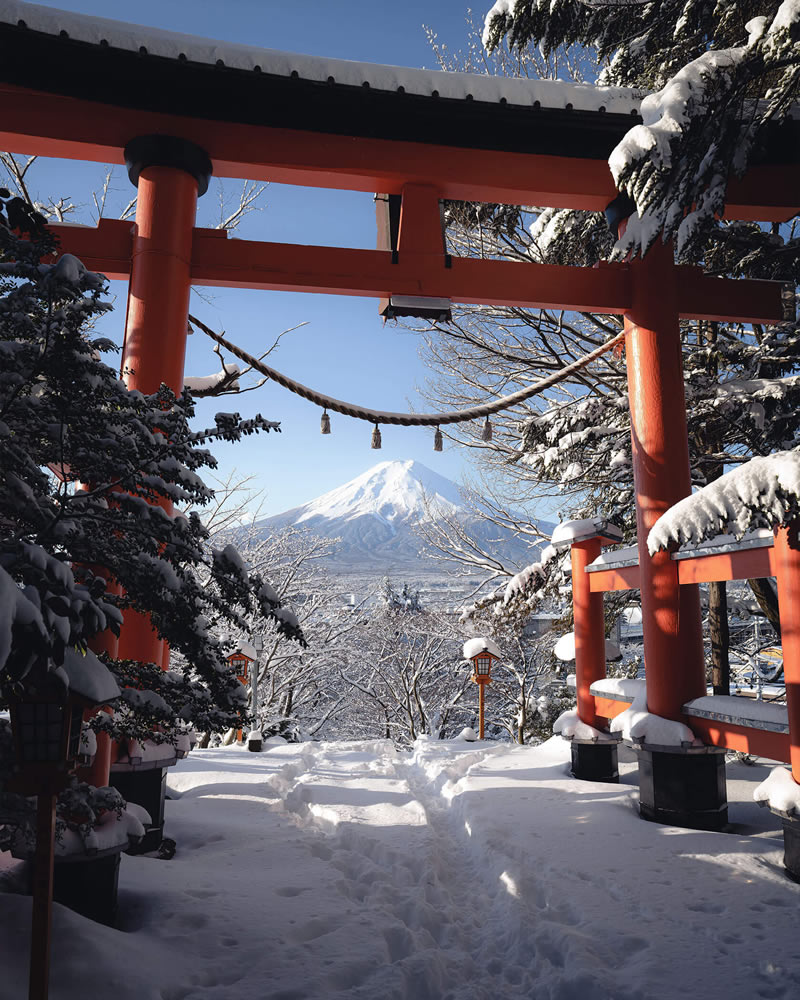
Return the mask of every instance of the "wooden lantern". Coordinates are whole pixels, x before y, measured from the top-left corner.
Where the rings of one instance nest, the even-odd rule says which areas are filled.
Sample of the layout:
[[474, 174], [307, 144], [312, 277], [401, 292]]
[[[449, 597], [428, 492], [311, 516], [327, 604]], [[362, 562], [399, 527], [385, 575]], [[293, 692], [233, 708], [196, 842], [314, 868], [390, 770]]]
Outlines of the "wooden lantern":
[[491, 671], [494, 662], [500, 660], [499, 649], [491, 639], [476, 638], [468, 641], [464, 647], [464, 657], [472, 662], [473, 671], [471, 680], [479, 685], [479, 738], [484, 739], [484, 720], [485, 686], [491, 682]]
[[[235, 669], [238, 680], [246, 687], [250, 681], [250, 665], [257, 659], [258, 653], [255, 647], [251, 644], [242, 640], [236, 650], [227, 657], [227, 662]], [[242, 729], [237, 729], [236, 734], [237, 742], [241, 742], [243, 737]]]

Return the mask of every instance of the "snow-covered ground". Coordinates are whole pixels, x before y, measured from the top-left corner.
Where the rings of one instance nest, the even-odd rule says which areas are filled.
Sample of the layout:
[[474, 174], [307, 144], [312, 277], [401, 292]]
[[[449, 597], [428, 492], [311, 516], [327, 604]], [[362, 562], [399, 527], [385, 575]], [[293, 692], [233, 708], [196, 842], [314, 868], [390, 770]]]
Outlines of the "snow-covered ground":
[[[653, 1000], [691, 996], [712, 1000], [751, 1000], [800, 996], [799, 887], [783, 876], [780, 822], [752, 802], [752, 790], [768, 774], [768, 766], [729, 766], [730, 833], [702, 833], [648, 823], [638, 818], [632, 754], [622, 747], [621, 785], [582, 783], [568, 775], [569, 745], [557, 737], [537, 749], [490, 743], [419, 741], [412, 753], [397, 753], [389, 743], [315, 743], [269, 746], [260, 756], [235, 747], [193, 753], [170, 771], [167, 833], [179, 842], [173, 861], [125, 856], [120, 874], [120, 929], [99, 926], [56, 905], [51, 1000], [84, 1000], [89, 996], [127, 1000], [482, 1000], [523, 997], [535, 1000]], [[9, 892], [0, 897], [0, 921], [4, 950], [0, 998], [14, 1000], [26, 996], [30, 899]]]

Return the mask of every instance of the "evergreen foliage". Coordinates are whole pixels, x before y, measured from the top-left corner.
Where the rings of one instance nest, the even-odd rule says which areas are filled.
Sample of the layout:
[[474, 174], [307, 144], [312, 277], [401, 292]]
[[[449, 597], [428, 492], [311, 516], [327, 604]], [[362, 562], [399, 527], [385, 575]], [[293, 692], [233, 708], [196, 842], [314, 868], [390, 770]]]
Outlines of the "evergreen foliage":
[[[114, 716], [98, 715], [92, 724], [113, 734], [169, 740], [177, 729], [191, 724], [219, 730], [240, 722], [246, 710], [246, 693], [227, 664], [217, 635], [255, 618], [268, 618], [282, 635], [304, 641], [295, 619], [281, 608], [279, 598], [260, 574], [249, 570], [231, 545], [213, 548], [198, 513], [180, 514], [180, 506], [204, 506], [213, 496], [198, 473], [217, 464], [203, 445], [217, 439], [234, 441], [256, 431], [280, 430], [278, 425], [259, 417], [244, 422], [235, 414], [218, 414], [213, 428], [192, 432], [193, 404], [188, 392], [178, 397], [165, 387], [149, 396], [130, 390], [101, 356], [115, 348], [108, 340], [91, 336], [92, 320], [107, 309], [105, 278], [87, 271], [79, 260], [67, 254], [51, 263], [57, 250], [40, 217], [1, 190], [0, 195], [0, 581], [0, 695], [22, 694], [59, 669], [67, 649], [77, 650], [96, 663], [88, 644], [107, 628], [116, 634], [129, 610], [148, 615], [156, 631], [186, 662], [183, 671], [162, 672], [159, 665], [106, 660], [124, 692]], [[26, 229], [26, 239], [10, 227]]]
[[[495, 492], [495, 507], [550, 497], [561, 518], [607, 515], [622, 524], [630, 541], [635, 531], [626, 366], [622, 354], [609, 354], [547, 394], [495, 419], [495, 437], [488, 446], [473, 427], [455, 428], [450, 435], [475, 449], [477, 467]], [[488, 14], [484, 40], [494, 52], [504, 39], [520, 57], [535, 59], [564, 47], [594, 46], [602, 64], [602, 84], [662, 89], [691, 60], [746, 41], [745, 25], [756, 15], [766, 15], [773, 38], [796, 38], [797, 5], [716, 3], [590, 4], [567, 0], [546, 3], [499, 0]], [[695, 321], [681, 325], [693, 484], [701, 487], [750, 457], [799, 446], [798, 429], [800, 327], [791, 322], [768, 328]], [[429, 385], [429, 398], [442, 410], [475, 404], [487, 395], [513, 392], [584, 354], [621, 328], [620, 318], [523, 309], [460, 307], [450, 325], [441, 325], [427, 335], [426, 356], [436, 376]], [[455, 253], [539, 263], [590, 266], [615, 254], [615, 241], [601, 213], [529, 208], [520, 212], [513, 234], [504, 225], [491, 232], [484, 216], [464, 212], [454, 217], [447, 236]], [[795, 291], [800, 279], [797, 219], [771, 226], [709, 218], [683, 246], [684, 256], [711, 274], [783, 280]], [[521, 573], [511, 590], [501, 588], [490, 601], [479, 601], [477, 611], [489, 604], [503, 617], [526, 614], [555, 594], [559, 582], [555, 561], [543, 571]], [[780, 91], [788, 101], [796, 92], [798, 48], [795, 41], [786, 51], [786, 73], [755, 74], [741, 92], [742, 101], [712, 111], [740, 128], [744, 100]], [[702, 93], [714, 95], [710, 62], [701, 65]], [[682, 132], [674, 148], [674, 164], [689, 163], [681, 144], [690, 134]], [[713, 129], [692, 135], [698, 157]], [[695, 115], [693, 91], [687, 98], [686, 123]], [[444, 69], [462, 68], [452, 56]], [[775, 621], [774, 594], [768, 612]], [[680, 95], [672, 90], [673, 111]]]
[[800, 90], [800, 6], [795, 0], [747, 2], [736, 0], [664, 0], [660, 2], [627, 2], [620, 0], [498, 0], [487, 14], [483, 39], [490, 52], [505, 40], [510, 48], [523, 49], [536, 44], [545, 55], [567, 45], [594, 48], [603, 65], [598, 83], [655, 90], [642, 104], [643, 124], [633, 128], [612, 153], [610, 163], [618, 189], [632, 198], [637, 210], [615, 252], [621, 258], [631, 251], [644, 253], [658, 237], [677, 237], [680, 253], [696, 258], [723, 208], [728, 181], [758, 160], [765, 143], [775, 140], [774, 127], [788, 116]]

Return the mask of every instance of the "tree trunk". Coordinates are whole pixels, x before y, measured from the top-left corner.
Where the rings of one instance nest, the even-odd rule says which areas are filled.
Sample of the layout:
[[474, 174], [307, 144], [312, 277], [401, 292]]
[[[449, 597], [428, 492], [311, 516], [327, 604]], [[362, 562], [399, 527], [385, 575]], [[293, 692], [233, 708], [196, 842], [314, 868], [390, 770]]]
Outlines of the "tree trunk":
[[709, 626], [711, 642], [712, 683], [714, 695], [730, 695], [729, 631], [727, 609], [726, 582], [709, 582], [708, 587], [709, 615]]
[[779, 642], [781, 641], [781, 629], [777, 594], [770, 578], [754, 578], [747, 581], [758, 603], [776, 634]]

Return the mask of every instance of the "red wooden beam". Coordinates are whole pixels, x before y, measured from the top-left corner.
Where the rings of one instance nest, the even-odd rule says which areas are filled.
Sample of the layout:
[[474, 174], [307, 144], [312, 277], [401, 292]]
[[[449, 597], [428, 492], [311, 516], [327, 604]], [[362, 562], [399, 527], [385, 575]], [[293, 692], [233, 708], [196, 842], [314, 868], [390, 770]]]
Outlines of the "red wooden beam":
[[[442, 253], [399, 252], [396, 264], [388, 251], [309, 246], [227, 239], [224, 230], [194, 229], [191, 276], [193, 284], [382, 297], [392, 294], [450, 298], [456, 302], [535, 307], [618, 314], [630, 307], [629, 267], [625, 263], [589, 268], [452, 257], [448, 266]], [[706, 303], [704, 315], [747, 322], [774, 322], [782, 317], [781, 286], [777, 282], [708, 278], [693, 269], [682, 269], [680, 285], [689, 288], [691, 302], [699, 305], [708, 286], [710, 303]], [[58, 225], [51, 226], [60, 239], [62, 252], [76, 253], [90, 269], [106, 274], [111, 278], [126, 278], [130, 272], [131, 223], [103, 219], [98, 229]]]
[[[773, 760], [789, 762], [790, 746], [789, 735], [766, 730], [755, 729], [724, 722], [691, 716], [685, 718], [688, 725], [705, 744], [757, 755]], [[595, 708], [598, 715], [606, 719], [611, 719], [630, 707], [630, 703], [616, 700], [610, 697], [594, 696]]]
[[88, 269], [104, 274], [111, 280], [128, 280], [130, 276], [133, 248], [134, 224], [132, 220], [121, 220], [100, 218], [97, 228], [62, 224], [52, 224], [48, 229], [58, 237], [61, 253], [70, 253], [80, 258]]
[[788, 734], [740, 726], [724, 722], [691, 716], [686, 720], [691, 729], [705, 744], [760, 756], [773, 760], [790, 762], [790, 738]]
[[640, 573], [638, 565], [615, 569], [608, 569], [587, 574], [590, 580], [590, 589], [593, 593], [611, 591], [619, 591], [633, 589], [639, 589], [640, 583]]
[[334, 248], [232, 240], [207, 239], [202, 231], [197, 232], [193, 250], [192, 279], [197, 284], [385, 297], [391, 294], [448, 298], [460, 302], [541, 307], [605, 313], [622, 313], [629, 298], [627, 265], [621, 265], [612, 271], [453, 257], [449, 268], [442, 253], [399, 252], [395, 264], [389, 251]]
[[[724, 317], [743, 322], [770, 322], [779, 321], [783, 318], [782, 314], [776, 314], [776, 294], [780, 294], [779, 282], [749, 279], [734, 279], [715, 277], [704, 274], [699, 267], [681, 266], [676, 268], [676, 278], [679, 314], [681, 318], [693, 318], [707, 320], [718, 320]], [[771, 316], [771, 320], [757, 320], [756, 315]]]
[[626, 701], [619, 701], [610, 697], [594, 696], [596, 713], [602, 718], [610, 720], [629, 708], [631, 703]]
[[679, 580], [680, 584], [698, 583], [767, 577], [775, 574], [773, 549], [769, 547], [742, 550], [737, 552], [677, 560]]
[[[0, 147], [16, 152], [108, 163], [123, 163], [122, 148], [135, 136], [160, 133], [187, 139], [206, 149], [213, 162], [215, 175], [320, 187], [400, 194], [405, 183], [437, 186], [443, 198], [494, 203], [528, 204], [602, 211], [617, 193], [606, 161], [572, 157], [462, 148], [407, 141], [362, 138], [233, 123], [126, 108], [3, 84], [0, 88], [0, 105], [3, 109]], [[800, 208], [798, 172], [794, 165], [770, 165], [753, 168], [742, 181], [732, 181], [725, 212], [727, 217], [783, 222]]]

